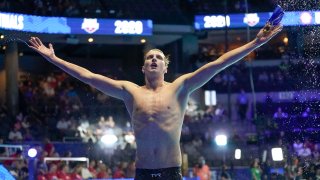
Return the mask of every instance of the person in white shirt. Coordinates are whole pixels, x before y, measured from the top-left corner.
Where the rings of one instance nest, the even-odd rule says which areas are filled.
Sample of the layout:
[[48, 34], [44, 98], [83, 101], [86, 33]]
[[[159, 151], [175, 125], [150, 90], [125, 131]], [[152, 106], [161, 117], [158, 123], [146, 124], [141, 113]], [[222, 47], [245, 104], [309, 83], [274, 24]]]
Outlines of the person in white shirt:
[[19, 129], [15, 127], [14, 129], [9, 132], [9, 134], [8, 139], [12, 141], [19, 141], [23, 139], [22, 134], [19, 130]]

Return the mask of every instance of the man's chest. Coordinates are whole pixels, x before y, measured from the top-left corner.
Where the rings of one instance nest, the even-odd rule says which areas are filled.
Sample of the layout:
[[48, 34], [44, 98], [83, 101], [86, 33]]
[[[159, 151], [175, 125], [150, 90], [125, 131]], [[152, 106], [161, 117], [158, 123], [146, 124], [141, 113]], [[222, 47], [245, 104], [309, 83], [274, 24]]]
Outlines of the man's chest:
[[167, 113], [174, 110], [175, 111], [180, 105], [176, 95], [174, 93], [170, 92], [146, 92], [144, 91], [139, 94], [133, 97], [133, 111], [135, 114], [154, 115], [159, 115], [165, 113]]

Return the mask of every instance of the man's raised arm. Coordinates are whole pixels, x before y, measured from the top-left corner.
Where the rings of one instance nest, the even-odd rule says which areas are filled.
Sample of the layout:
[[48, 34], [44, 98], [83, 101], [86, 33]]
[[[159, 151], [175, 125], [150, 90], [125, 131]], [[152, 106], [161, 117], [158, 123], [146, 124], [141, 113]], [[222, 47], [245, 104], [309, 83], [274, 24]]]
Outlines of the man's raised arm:
[[176, 81], [182, 83], [185, 90], [191, 92], [199, 88], [211, 79], [213, 76], [227, 67], [237, 62], [250, 53], [267, 42], [278, 33], [282, 30], [282, 25], [272, 27], [268, 24], [262, 29], [259, 32], [254, 40], [242, 46], [228, 52], [223, 55], [216, 60], [212, 62], [208, 63], [201, 67], [197, 70], [191, 73], [186, 74], [178, 78]]
[[53, 47], [51, 43], [49, 44], [49, 48], [43, 45], [43, 44], [40, 39], [36, 37], [32, 37], [29, 41], [31, 45], [28, 46], [33, 49], [41, 55], [50, 62], [52, 63], [67, 73], [83, 82], [92, 86], [98, 89], [106, 94], [119, 99], [123, 99], [126, 94], [125, 88], [124, 88], [126, 84], [129, 84], [129, 82], [123, 81], [117, 81], [107, 77], [93, 73], [90, 71], [84, 68], [61, 59], [55, 55]]

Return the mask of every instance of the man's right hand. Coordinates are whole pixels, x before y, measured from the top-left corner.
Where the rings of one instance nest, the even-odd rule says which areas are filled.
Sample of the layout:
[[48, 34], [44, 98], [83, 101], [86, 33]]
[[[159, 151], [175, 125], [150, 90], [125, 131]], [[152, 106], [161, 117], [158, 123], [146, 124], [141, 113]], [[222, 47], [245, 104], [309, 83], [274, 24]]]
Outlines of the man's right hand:
[[52, 45], [50, 42], [49, 47], [49, 48], [44, 45], [43, 44], [39, 38], [37, 37], [31, 37], [31, 39], [29, 41], [31, 45], [28, 46], [33, 49], [47, 59], [50, 58], [48, 59], [53, 59], [55, 56], [54, 50]]

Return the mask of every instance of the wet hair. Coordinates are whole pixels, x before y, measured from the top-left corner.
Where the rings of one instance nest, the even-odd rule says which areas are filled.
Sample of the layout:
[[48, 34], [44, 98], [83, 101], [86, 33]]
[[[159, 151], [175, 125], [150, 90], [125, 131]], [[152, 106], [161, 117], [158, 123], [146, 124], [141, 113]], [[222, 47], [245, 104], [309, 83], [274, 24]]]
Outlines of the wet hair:
[[163, 54], [164, 56], [164, 61], [166, 66], [168, 66], [170, 62], [170, 58], [169, 60], [170, 55], [166, 55], [163, 53], [164, 52], [159, 49], [153, 48], [155, 49], [151, 49], [146, 52], [144, 56], [144, 59], [146, 59], [146, 56], [148, 52], [153, 51], [157, 51]]

